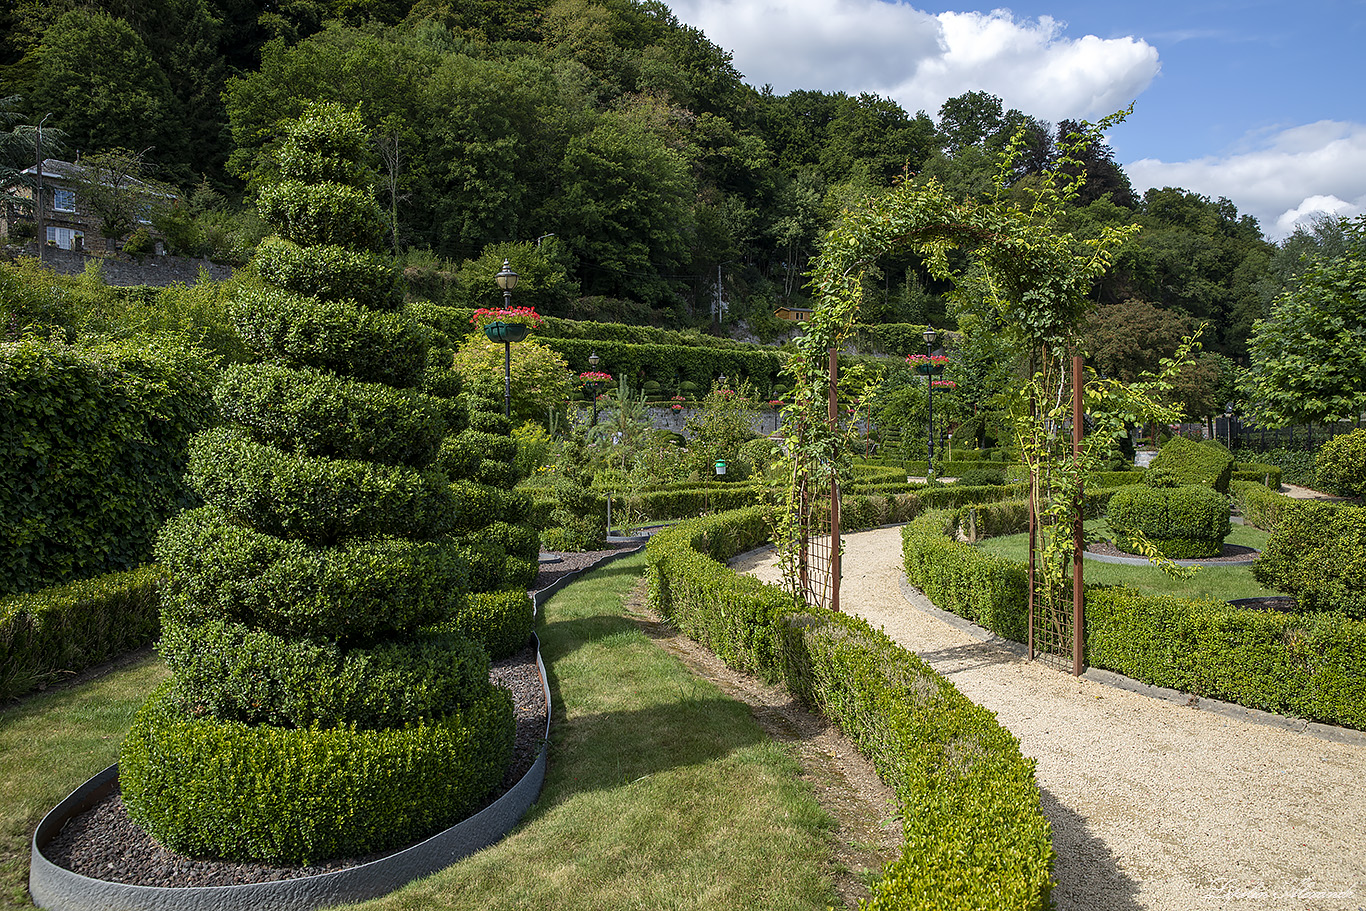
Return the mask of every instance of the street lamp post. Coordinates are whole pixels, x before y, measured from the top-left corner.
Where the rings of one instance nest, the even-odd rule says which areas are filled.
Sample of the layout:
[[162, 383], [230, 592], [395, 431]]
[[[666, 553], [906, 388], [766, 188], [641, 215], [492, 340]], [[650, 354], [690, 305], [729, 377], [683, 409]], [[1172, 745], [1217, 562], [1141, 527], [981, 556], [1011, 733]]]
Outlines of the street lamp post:
[[937, 333], [932, 326], [927, 326], [922, 335], [927, 347], [927, 365], [928, 369], [926, 373], [928, 401], [928, 456], [927, 483], [934, 477], [933, 467], [934, 451], [933, 394], [932, 346], [937, 337]]
[[[500, 272], [495, 276], [497, 284], [503, 293], [505, 310], [511, 310], [511, 292], [516, 287], [519, 277], [517, 273], [510, 268], [509, 260], [505, 259]], [[510, 346], [512, 339], [510, 335], [505, 334], [503, 340], [505, 347], [505, 417], [510, 418]]]
[[[590, 385], [592, 392], [592, 420], [590, 426], [596, 426], [598, 418], [598, 396], [600, 383], [596, 380], [591, 380]], [[600, 359], [594, 350], [588, 359], [591, 370], [596, 371]]]

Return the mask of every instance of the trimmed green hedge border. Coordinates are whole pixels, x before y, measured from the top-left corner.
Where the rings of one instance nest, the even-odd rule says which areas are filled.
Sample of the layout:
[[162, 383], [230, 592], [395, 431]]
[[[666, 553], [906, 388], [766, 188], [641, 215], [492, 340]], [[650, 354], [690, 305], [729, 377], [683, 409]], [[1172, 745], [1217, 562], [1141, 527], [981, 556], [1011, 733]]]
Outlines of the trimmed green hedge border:
[[[1089, 666], [1111, 670], [1142, 682], [1268, 711], [1366, 730], [1366, 621], [1350, 620], [1338, 614], [1289, 614], [1241, 609], [1222, 601], [1147, 596], [1119, 587], [1086, 586], [1086, 661]], [[1026, 637], [1027, 609], [1026, 567], [947, 538], [956, 525], [958, 515], [945, 509], [923, 515], [903, 528], [903, 555], [907, 578], [940, 608], [968, 618], [1005, 637], [1022, 642]]]
[[1246, 523], [1267, 531], [1273, 531], [1280, 519], [1287, 511], [1300, 508], [1305, 501], [1294, 499], [1272, 491], [1258, 481], [1234, 480], [1230, 482], [1230, 493], [1233, 503]]
[[153, 642], [159, 629], [160, 591], [166, 579], [161, 567], [151, 564], [136, 569], [74, 582], [64, 585], [0, 599], [0, 701], [16, 698], [65, 674], [76, 672]]
[[761, 508], [751, 508], [686, 522], [653, 536], [647, 550], [651, 604], [680, 629], [709, 647], [729, 664], [784, 683], [795, 696], [818, 708], [854, 739], [897, 793], [904, 811], [902, 856], [885, 866], [865, 909], [1042, 909], [1048, 906], [1053, 855], [1049, 825], [1041, 811], [1033, 761], [1020, 755], [1018, 741], [985, 709], [972, 703], [919, 659], [858, 618], [798, 605], [781, 589], [735, 573], [719, 561], [763, 543], [769, 534]]

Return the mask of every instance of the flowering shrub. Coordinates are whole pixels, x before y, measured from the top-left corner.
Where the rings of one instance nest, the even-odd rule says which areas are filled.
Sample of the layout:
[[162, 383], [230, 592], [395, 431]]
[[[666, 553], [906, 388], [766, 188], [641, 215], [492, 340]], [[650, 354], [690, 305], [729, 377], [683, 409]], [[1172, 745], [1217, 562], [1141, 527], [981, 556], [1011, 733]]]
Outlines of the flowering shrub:
[[481, 308], [475, 311], [470, 321], [481, 329], [492, 323], [499, 322], [506, 324], [514, 324], [525, 325], [533, 329], [539, 328], [543, 322], [543, 317], [530, 307], [522, 307], [506, 308]]
[[681, 395], [676, 395], [672, 397], [671, 401], [678, 403], [682, 403], [686, 402], [686, 397]]
[[587, 371], [579, 374], [579, 381], [586, 383], [609, 383], [613, 382], [613, 377], [608, 373], [600, 371]]
[[956, 388], [957, 385], [955, 381], [942, 379], [937, 379], [932, 382], [932, 385], [936, 388]]

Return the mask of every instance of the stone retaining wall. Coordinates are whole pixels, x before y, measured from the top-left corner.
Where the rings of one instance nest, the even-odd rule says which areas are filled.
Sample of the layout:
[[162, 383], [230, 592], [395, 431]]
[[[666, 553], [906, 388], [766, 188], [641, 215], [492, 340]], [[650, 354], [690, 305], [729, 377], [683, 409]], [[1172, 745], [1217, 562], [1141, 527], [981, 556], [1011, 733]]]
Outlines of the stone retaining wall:
[[[162, 287], [177, 283], [193, 284], [198, 281], [201, 270], [206, 270], [213, 280], [224, 281], [233, 275], [233, 267], [205, 260], [169, 255], [147, 256], [140, 262], [126, 255], [103, 256], [48, 247], [43, 250], [43, 263], [61, 275], [78, 275], [83, 273], [91, 261], [99, 262], [105, 283], [112, 286], [126, 286], [143, 285]], [[9, 262], [20, 256], [37, 257], [37, 245], [29, 244], [22, 247], [6, 246], [0, 254]]]

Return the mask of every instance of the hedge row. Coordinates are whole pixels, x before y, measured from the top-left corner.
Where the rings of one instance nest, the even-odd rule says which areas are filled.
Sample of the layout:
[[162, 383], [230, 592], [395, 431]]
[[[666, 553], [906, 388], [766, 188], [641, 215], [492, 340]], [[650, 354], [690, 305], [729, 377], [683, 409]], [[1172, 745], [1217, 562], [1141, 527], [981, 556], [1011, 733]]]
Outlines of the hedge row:
[[1253, 575], [1262, 584], [1294, 595], [1300, 611], [1336, 611], [1358, 620], [1366, 620], [1366, 508], [1309, 501], [1302, 507], [1283, 516], [1272, 533], [1261, 556], [1253, 566]]
[[205, 352], [145, 339], [81, 348], [35, 340], [0, 344], [0, 553], [0, 595], [41, 589], [63, 582], [131, 569], [149, 561], [156, 532], [167, 517], [195, 500], [183, 479], [190, 435], [213, 422], [212, 371]]
[[1230, 475], [1230, 492], [1232, 492], [1232, 485], [1236, 482], [1254, 482], [1267, 488], [1272, 491], [1278, 491], [1282, 485], [1282, 469], [1277, 466], [1268, 464], [1251, 462], [1235, 462]]
[[670, 621], [735, 666], [784, 683], [795, 696], [818, 708], [853, 738], [896, 792], [902, 807], [904, 842], [900, 857], [885, 868], [866, 906], [871, 909], [1046, 908], [1051, 884], [1052, 851], [1049, 824], [1041, 812], [1033, 761], [1021, 756], [1017, 740], [997, 723], [990, 712], [970, 702], [925, 663], [858, 618], [797, 605], [783, 590], [735, 573], [718, 561], [763, 542], [767, 533], [760, 509], [750, 509], [687, 522], [654, 536], [647, 550], [652, 604]]
[[[1086, 586], [1086, 663], [1148, 683], [1256, 708], [1334, 724], [1366, 729], [1366, 622], [1347, 619], [1339, 614], [1291, 614], [1244, 610], [1221, 601], [1200, 601], [1143, 595], [1123, 588]], [[926, 514], [903, 528], [903, 556], [908, 581], [923, 591], [938, 607], [968, 618], [1005, 637], [1023, 642], [1027, 636], [1027, 581], [1025, 565], [993, 556], [947, 537], [957, 525], [957, 514], [946, 510]]]
[[66, 675], [71, 674], [152, 642], [157, 636], [161, 586], [165, 583], [165, 573], [159, 566], [149, 565], [130, 571], [93, 578], [0, 599], [0, 701], [12, 699]]
[[178, 712], [168, 697], [169, 680], [147, 702], [133, 722], [120, 754], [120, 781], [128, 810], [156, 840], [186, 855], [248, 857], [270, 864], [304, 864], [324, 858], [354, 856], [410, 844], [445, 828], [479, 808], [488, 792], [502, 779], [510, 760], [515, 731], [511, 696], [495, 686], [460, 712], [388, 730], [368, 731], [346, 726], [290, 729], [190, 717]]
[[1230, 482], [1230, 493], [1233, 502], [1246, 523], [1264, 530], [1272, 531], [1287, 512], [1300, 508], [1305, 501], [1294, 499], [1275, 492], [1258, 481], [1236, 480]]

